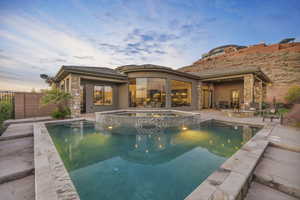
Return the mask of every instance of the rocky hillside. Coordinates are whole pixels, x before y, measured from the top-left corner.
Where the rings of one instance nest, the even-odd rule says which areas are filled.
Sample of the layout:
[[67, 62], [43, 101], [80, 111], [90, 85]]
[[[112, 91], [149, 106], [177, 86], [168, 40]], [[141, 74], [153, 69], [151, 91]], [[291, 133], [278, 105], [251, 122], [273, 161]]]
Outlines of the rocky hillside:
[[267, 90], [267, 101], [271, 102], [274, 96], [277, 101], [284, 101], [284, 97], [288, 88], [294, 84], [300, 85], [300, 42], [292, 42], [294, 43], [276, 44], [269, 45], [261, 44], [255, 45], [244, 48], [234, 48], [232, 45], [221, 50], [217, 49], [217, 53], [209, 55], [205, 53], [205, 56], [191, 65], [178, 69], [185, 72], [199, 72], [210, 69], [231, 67], [238, 66], [257, 66], [271, 79], [273, 83], [268, 85]]

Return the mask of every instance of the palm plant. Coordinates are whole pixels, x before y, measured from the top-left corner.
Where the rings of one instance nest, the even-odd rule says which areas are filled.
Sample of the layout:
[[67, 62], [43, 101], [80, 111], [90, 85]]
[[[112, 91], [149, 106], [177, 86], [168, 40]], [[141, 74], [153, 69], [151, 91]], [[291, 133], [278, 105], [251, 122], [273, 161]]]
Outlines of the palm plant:
[[68, 92], [63, 91], [56, 87], [52, 87], [51, 90], [46, 90], [44, 95], [41, 100], [42, 105], [46, 105], [53, 104], [57, 105], [57, 109], [52, 113], [52, 116], [55, 118], [63, 118], [70, 114], [69, 108], [66, 106], [68, 102], [72, 97], [71, 96]]

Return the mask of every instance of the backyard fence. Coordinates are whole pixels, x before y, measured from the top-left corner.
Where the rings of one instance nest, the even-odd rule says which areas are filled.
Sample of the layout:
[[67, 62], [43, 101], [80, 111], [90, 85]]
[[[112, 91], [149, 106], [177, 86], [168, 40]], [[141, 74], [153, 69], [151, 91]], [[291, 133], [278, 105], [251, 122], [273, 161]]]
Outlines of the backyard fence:
[[10, 91], [0, 91], [0, 102], [4, 101], [8, 102], [12, 104], [14, 103], [14, 92]]
[[41, 99], [44, 94], [43, 93], [25, 92], [16, 92], [14, 95], [14, 101], [15, 119], [17, 119], [35, 117], [50, 116], [51, 114], [57, 106], [52, 104], [48, 105], [45, 106], [41, 104]]
[[[12, 118], [19, 119], [24, 118], [35, 117], [50, 116], [53, 111], [57, 106], [55, 105], [49, 105], [43, 106], [41, 103], [41, 99], [44, 93], [26, 92], [25, 92], [3, 91], [0, 91], [0, 105], [4, 106], [9, 107], [11, 111], [6, 113], [4, 117], [0, 116], [0, 119], [14, 119]], [[0, 113], [0, 114], [4, 115], [4, 113]]]

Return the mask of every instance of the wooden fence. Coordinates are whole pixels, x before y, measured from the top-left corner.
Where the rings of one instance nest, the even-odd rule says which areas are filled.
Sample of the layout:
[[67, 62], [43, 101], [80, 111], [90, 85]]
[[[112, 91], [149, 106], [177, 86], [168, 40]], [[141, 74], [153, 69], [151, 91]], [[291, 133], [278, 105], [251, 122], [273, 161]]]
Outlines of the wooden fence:
[[43, 106], [41, 103], [41, 99], [43, 95], [42, 93], [37, 93], [19, 92], [15, 92], [14, 97], [14, 105], [15, 119], [17, 119], [35, 117], [50, 116], [53, 111], [56, 107], [56, 105], [51, 105]]

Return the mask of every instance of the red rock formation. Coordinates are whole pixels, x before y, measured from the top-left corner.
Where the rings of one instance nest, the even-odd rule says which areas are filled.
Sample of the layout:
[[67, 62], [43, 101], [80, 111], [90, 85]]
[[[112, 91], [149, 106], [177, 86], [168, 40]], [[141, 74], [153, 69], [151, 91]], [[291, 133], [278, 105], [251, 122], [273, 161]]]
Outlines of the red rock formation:
[[292, 85], [300, 85], [300, 42], [293, 42], [295, 43], [277, 44], [268, 45], [262, 44], [254, 45], [237, 50], [230, 47], [224, 49], [224, 53], [210, 57], [210, 56], [200, 59], [190, 66], [189, 66], [178, 69], [185, 72], [200, 72], [204, 70], [211, 69], [239, 66], [257, 66], [272, 80], [272, 84], [269, 84], [267, 88], [267, 96], [266, 101], [271, 102], [274, 96], [278, 102], [284, 102], [284, 97], [288, 89]]

